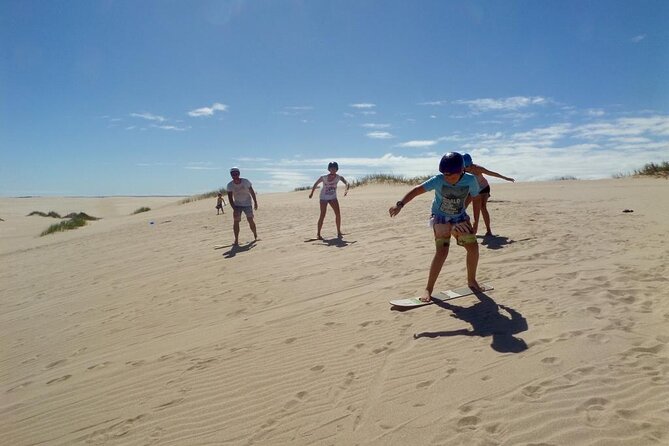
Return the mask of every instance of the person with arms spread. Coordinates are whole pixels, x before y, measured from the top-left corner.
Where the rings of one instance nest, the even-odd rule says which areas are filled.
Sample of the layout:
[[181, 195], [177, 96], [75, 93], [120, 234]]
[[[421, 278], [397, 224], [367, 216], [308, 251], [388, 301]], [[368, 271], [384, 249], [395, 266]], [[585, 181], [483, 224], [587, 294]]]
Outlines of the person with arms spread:
[[[456, 152], [449, 152], [442, 157], [439, 166], [440, 175], [435, 176], [410, 190], [402, 199], [389, 209], [389, 213], [392, 218], [401, 212], [403, 207], [416, 197], [426, 192], [434, 190], [435, 195], [432, 203], [431, 218], [435, 240], [436, 250], [430, 268], [426, 287], [419, 300], [425, 302], [430, 301], [434, 286], [449, 252], [450, 240], [452, 236], [459, 245], [464, 247], [466, 251], [467, 285], [474, 291], [482, 290], [476, 279], [479, 256], [478, 242], [469, 218], [466, 212], [466, 203], [469, 196], [476, 197], [479, 192], [478, 182], [474, 176], [464, 172], [464, 161], [462, 155]], [[475, 200], [473, 205], [476, 213], [481, 202]]]

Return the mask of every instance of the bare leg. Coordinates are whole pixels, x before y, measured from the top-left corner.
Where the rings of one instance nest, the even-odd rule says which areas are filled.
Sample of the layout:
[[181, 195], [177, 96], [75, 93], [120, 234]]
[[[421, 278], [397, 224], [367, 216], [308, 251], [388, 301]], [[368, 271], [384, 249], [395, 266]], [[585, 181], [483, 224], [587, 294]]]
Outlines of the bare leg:
[[254, 220], [254, 218], [248, 218], [247, 216], [247, 220], [249, 224], [249, 226], [252, 231], [254, 235], [254, 239], [256, 240], [258, 239], [257, 235], [256, 226]]
[[343, 235], [341, 231], [341, 214], [339, 205], [338, 200], [333, 200], [329, 202], [335, 213], [335, 218], [337, 233], [338, 237], [342, 239]]
[[327, 202], [325, 201], [320, 201], [320, 214], [317, 225], [317, 237], [318, 239], [322, 239], [321, 232], [323, 224], [327, 209]]
[[481, 211], [484, 221], [486, 228], [486, 235], [492, 235], [490, 223], [490, 217], [489, 213], [487, 209], [487, 203], [490, 196], [489, 194], [484, 194], [481, 199]]
[[[480, 216], [480, 210], [475, 207], [473, 207], [474, 211], [474, 225], [473, 223], [474, 234], [478, 233], [477, 232], [478, 224]], [[473, 200], [477, 200], [481, 203], [482, 197], [481, 195], [477, 195], [477, 196], [473, 198]]]
[[239, 221], [237, 220], [235, 220], [233, 224], [234, 240], [234, 244], [237, 245], [238, 245], [238, 241], [240, 229]]
[[436, 250], [431, 263], [427, 282], [425, 290], [419, 300], [426, 302], [430, 301], [434, 286], [449, 252], [449, 246], [447, 242], [450, 240], [451, 224], [435, 224], [434, 227], [435, 240], [440, 240], [439, 246], [436, 246]]
[[481, 289], [476, 279], [477, 268], [479, 257], [479, 248], [478, 243], [473, 243], [465, 245], [466, 253], [467, 283], [470, 288], [475, 291], [480, 291]]

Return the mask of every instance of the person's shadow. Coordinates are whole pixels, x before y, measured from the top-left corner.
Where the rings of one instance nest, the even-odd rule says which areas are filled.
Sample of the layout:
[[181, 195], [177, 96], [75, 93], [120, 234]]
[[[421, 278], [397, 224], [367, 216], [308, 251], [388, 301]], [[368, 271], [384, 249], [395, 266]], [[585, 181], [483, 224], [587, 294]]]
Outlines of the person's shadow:
[[478, 238], [482, 238], [481, 245], [485, 246], [489, 249], [496, 250], [501, 249], [505, 246], [518, 242], [526, 241], [532, 238], [528, 238], [519, 240], [514, 240], [504, 236], [494, 235], [486, 235], [482, 236], [477, 236]]
[[[499, 305], [491, 298], [484, 293], [476, 293], [479, 302], [470, 307], [464, 307], [453, 305], [448, 302], [434, 299], [436, 305], [453, 312], [452, 317], [462, 320], [471, 324], [471, 329], [464, 329], [435, 332], [424, 332], [415, 334], [414, 338], [428, 337], [432, 338], [454, 336], [469, 336], [492, 337], [491, 347], [498, 352], [507, 353], [518, 353], [528, 349], [527, 345], [524, 340], [513, 335], [526, 331], [529, 327], [526, 319], [518, 312], [504, 305]], [[510, 316], [500, 313], [500, 308], [504, 310]]]
[[[336, 237], [338, 238], [326, 239], [321, 239], [313, 238], [304, 240], [305, 243], [320, 244], [327, 246], [334, 247], [342, 248], [353, 244], [358, 241], [349, 241]], [[313, 243], [318, 242], [320, 243]]]
[[255, 247], [256, 241], [254, 240], [242, 246], [243, 245], [235, 245], [233, 244], [230, 250], [223, 253], [223, 257], [226, 258], [231, 258], [242, 252], [246, 252]]

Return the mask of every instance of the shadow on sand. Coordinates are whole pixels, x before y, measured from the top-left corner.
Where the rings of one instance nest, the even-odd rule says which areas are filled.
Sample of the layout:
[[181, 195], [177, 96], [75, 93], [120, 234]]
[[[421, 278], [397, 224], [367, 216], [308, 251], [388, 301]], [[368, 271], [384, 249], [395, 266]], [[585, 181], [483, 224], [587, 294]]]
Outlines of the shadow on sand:
[[516, 240], [509, 239], [508, 237], [496, 235], [486, 235], [482, 236], [476, 236], [482, 239], [480, 244], [488, 248], [494, 250], [501, 249], [505, 246], [515, 243], [524, 241], [531, 240], [531, 238]]
[[[492, 337], [491, 347], [498, 352], [507, 353], [518, 353], [528, 349], [528, 347], [524, 340], [513, 335], [526, 331], [529, 327], [526, 319], [518, 312], [506, 306], [497, 304], [493, 299], [484, 293], [476, 293], [479, 302], [469, 307], [456, 306], [444, 301], [434, 300], [434, 304], [453, 312], [451, 316], [471, 324], [471, 329], [463, 329], [447, 331], [418, 333], [414, 335], [415, 339], [426, 337], [431, 338], [458, 336]], [[508, 315], [500, 313], [500, 309], [504, 310]]]
[[256, 243], [256, 241], [255, 240], [243, 245], [232, 245], [231, 249], [230, 250], [223, 253], [223, 257], [226, 258], [231, 258], [235, 256], [239, 253], [246, 252], [255, 247]]
[[[320, 245], [331, 246], [340, 248], [348, 246], [357, 242], [358, 241], [347, 241], [342, 238], [322, 239], [312, 238], [304, 240], [305, 243], [311, 243], [315, 245]], [[320, 243], [313, 243], [318, 242]]]

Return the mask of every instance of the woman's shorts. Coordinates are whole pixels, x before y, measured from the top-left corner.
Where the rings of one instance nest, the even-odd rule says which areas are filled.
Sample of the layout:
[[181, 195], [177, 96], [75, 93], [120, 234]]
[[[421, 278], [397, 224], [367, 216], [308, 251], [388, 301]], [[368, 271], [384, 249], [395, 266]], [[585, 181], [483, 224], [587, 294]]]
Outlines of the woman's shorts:
[[487, 194], [490, 195], [491, 191], [490, 186], [488, 185], [479, 191], [479, 195]]
[[254, 216], [253, 211], [253, 207], [251, 206], [234, 206], [233, 211], [233, 220], [236, 221], [241, 221], [241, 215], [243, 211], [246, 216], [247, 220], [249, 219], [253, 219]]

